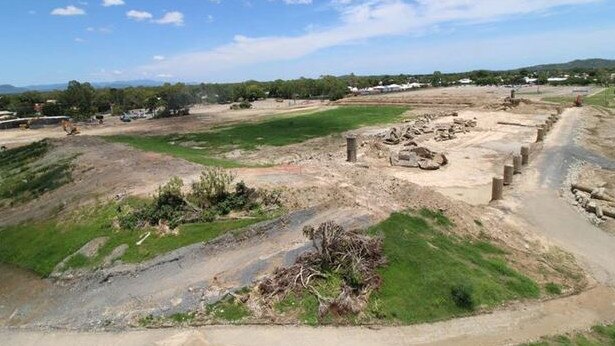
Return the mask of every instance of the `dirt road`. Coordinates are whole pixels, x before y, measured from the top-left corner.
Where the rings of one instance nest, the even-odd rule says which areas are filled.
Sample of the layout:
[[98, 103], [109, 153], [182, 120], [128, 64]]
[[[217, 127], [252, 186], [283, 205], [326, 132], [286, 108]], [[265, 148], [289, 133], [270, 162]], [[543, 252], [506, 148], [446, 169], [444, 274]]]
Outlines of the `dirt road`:
[[514, 197], [518, 206], [518, 214], [535, 227], [536, 231], [544, 235], [564, 249], [576, 255], [591, 272], [598, 281], [604, 284], [615, 286], [615, 257], [612, 252], [615, 247], [615, 236], [606, 232], [591, 224], [587, 219], [564, 200], [559, 197], [559, 190], [565, 180], [571, 165], [579, 160], [590, 162], [609, 169], [615, 169], [615, 162], [599, 155], [586, 150], [576, 144], [575, 139], [581, 118], [587, 111], [581, 108], [573, 108], [566, 111], [560, 122], [546, 138], [542, 151], [530, 168], [525, 180], [517, 191]]
[[7, 330], [0, 332], [2, 344], [13, 345], [208, 345], [251, 345], [255, 346], [284, 345], [398, 345], [513, 345], [542, 336], [563, 333], [573, 329], [579, 329], [611, 319], [615, 316], [615, 289], [598, 287], [579, 295], [538, 304], [523, 304], [493, 313], [435, 323], [401, 327], [382, 327], [372, 328], [358, 327], [338, 328], [334, 327], [250, 326], [211, 326], [199, 328], [179, 329], [144, 330], [115, 333], [87, 333], [58, 331], [52, 332], [13, 330]]

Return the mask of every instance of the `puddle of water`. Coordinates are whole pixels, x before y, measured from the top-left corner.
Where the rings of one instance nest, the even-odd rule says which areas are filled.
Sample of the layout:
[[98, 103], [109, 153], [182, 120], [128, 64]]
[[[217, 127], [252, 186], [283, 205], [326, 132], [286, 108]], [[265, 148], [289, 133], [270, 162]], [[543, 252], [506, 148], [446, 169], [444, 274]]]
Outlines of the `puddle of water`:
[[39, 315], [50, 304], [50, 300], [46, 298], [48, 294], [54, 291], [54, 287], [49, 281], [42, 279], [33, 273], [17, 267], [0, 263], [0, 326], [15, 326], [29, 321], [34, 317]]

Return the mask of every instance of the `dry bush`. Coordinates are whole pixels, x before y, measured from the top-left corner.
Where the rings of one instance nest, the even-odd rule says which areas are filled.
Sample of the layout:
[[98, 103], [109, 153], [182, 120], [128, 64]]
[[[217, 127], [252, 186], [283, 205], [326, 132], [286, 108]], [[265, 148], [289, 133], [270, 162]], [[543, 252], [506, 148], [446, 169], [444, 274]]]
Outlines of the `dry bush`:
[[[330, 312], [340, 315], [351, 313], [355, 314], [360, 312], [365, 306], [371, 292], [381, 286], [381, 278], [376, 270], [386, 262], [383, 252], [381, 239], [368, 236], [358, 231], [350, 231], [330, 221], [321, 224], [318, 228], [308, 227], [304, 228], [304, 235], [312, 241], [314, 250], [304, 254], [297, 259], [295, 264], [287, 268], [280, 268], [259, 283], [258, 289], [265, 304], [271, 305], [291, 292], [307, 291], [316, 296], [320, 304], [319, 313], [321, 317]], [[341, 293], [333, 299], [322, 297], [313, 285], [315, 280], [319, 278], [324, 279], [331, 275], [337, 275], [342, 278]]]

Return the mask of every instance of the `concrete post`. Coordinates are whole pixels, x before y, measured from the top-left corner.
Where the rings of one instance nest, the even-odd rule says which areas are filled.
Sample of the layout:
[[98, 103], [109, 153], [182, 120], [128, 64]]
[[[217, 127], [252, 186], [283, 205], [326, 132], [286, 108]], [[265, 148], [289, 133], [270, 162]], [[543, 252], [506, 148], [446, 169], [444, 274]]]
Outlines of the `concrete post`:
[[520, 174], [522, 173], [521, 169], [522, 163], [522, 156], [520, 155], [514, 155], [513, 158], [514, 175], [515, 174]]
[[349, 135], [346, 137], [347, 143], [347, 161], [350, 162], [356, 162], [357, 160], [357, 139], [356, 135]]
[[504, 175], [503, 184], [506, 185], [511, 185], [513, 182], [514, 167], [510, 165], [505, 165], [504, 168]]
[[529, 146], [522, 146], [520, 151], [522, 159], [522, 165], [526, 165], [529, 164], [529, 160], [530, 148]]
[[501, 200], [503, 197], [503, 180], [502, 178], [494, 177], [492, 181], [492, 197], [491, 201]]
[[515, 99], [515, 95], [516, 91], [517, 90], [513, 89], [511, 91], [511, 99]]
[[542, 127], [537, 130], [537, 138], [536, 142], [542, 142], [544, 139], [545, 129], [546, 128]]

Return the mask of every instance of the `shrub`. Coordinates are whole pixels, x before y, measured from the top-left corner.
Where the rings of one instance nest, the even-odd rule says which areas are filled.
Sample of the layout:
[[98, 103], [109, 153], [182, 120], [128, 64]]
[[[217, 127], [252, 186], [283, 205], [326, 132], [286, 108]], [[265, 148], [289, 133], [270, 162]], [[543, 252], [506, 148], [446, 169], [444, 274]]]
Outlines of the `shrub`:
[[560, 285], [557, 284], [552, 282], [550, 282], [545, 285], [545, 287], [546, 291], [550, 294], [554, 295], [558, 295], [562, 293], [562, 291]]
[[188, 198], [200, 208], [208, 208], [216, 205], [227, 198], [229, 194], [230, 185], [235, 178], [233, 174], [220, 168], [208, 168], [202, 172], [199, 180], [192, 184], [192, 192]]
[[455, 285], [451, 290], [451, 295], [453, 300], [457, 306], [463, 309], [469, 310], [473, 310], [475, 306], [475, 303], [472, 295], [473, 291], [472, 286], [465, 284]]

